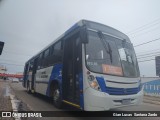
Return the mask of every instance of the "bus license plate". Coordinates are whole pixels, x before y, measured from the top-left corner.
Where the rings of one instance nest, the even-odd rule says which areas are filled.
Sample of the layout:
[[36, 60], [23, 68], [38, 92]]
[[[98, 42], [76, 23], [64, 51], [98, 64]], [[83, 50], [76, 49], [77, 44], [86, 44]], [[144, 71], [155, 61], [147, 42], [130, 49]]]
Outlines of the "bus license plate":
[[122, 102], [123, 105], [127, 105], [131, 103], [131, 99], [123, 99]]

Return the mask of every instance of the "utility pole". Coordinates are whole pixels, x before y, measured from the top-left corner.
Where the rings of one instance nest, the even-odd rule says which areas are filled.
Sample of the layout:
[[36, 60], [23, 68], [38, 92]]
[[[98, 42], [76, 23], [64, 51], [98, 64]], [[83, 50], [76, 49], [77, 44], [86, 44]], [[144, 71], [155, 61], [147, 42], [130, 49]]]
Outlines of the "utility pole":
[[160, 56], [156, 56], [155, 58], [156, 68], [156, 75], [160, 77]]

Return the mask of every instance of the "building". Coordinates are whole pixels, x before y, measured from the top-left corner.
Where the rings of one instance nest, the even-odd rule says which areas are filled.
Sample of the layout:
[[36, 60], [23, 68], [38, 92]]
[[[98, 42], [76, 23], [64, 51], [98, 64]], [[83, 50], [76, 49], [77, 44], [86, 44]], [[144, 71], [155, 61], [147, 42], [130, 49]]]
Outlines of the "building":
[[5, 66], [0, 66], [0, 78], [2, 79], [6, 79], [5, 73], [6, 75], [7, 70]]

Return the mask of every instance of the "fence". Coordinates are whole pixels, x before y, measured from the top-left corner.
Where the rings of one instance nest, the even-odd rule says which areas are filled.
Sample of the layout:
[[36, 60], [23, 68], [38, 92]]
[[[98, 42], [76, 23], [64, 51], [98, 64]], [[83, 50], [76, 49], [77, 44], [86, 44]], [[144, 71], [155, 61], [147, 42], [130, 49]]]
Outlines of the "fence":
[[147, 82], [143, 84], [144, 88], [144, 95], [148, 95], [153, 96], [160, 97], [160, 79], [156, 80], [155, 80], [148, 82]]

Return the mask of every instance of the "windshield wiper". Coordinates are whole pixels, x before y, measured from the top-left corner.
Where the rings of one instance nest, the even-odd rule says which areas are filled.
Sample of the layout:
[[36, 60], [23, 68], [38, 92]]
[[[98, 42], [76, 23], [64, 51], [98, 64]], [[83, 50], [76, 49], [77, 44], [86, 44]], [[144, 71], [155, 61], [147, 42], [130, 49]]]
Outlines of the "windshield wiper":
[[98, 34], [100, 38], [100, 39], [104, 45], [104, 49], [105, 48], [107, 53], [109, 54], [111, 63], [112, 63], [112, 52], [111, 47], [109, 43], [109, 42], [106, 41], [102, 33], [102, 32], [99, 31]]
[[111, 64], [112, 62], [112, 52], [110, 44], [107, 42], [108, 50], [107, 52], [110, 56]]

